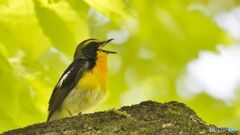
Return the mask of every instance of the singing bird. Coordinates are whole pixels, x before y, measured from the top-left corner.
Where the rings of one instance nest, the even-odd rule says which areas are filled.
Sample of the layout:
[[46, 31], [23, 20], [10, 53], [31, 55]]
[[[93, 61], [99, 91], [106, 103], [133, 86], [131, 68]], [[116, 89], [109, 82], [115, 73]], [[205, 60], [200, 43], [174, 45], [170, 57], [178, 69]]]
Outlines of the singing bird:
[[48, 116], [47, 121], [51, 121], [57, 119], [73, 116], [83, 112], [95, 106], [104, 100], [107, 94], [107, 71], [108, 73], [107, 64], [107, 58], [108, 54], [113, 54], [117, 52], [102, 49], [104, 46], [114, 39], [110, 39], [105, 41], [100, 41], [96, 39], [87, 39], [78, 45], [75, 51], [74, 57], [72, 62], [64, 72], [55, 87], [49, 101], [49, 106], [48, 110], [49, 112]]

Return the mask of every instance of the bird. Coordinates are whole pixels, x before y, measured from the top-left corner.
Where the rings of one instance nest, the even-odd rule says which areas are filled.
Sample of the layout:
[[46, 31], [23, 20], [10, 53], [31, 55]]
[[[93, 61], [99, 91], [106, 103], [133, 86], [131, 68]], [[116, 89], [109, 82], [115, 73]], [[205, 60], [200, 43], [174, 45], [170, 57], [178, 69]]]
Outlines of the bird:
[[49, 101], [47, 121], [50, 121], [73, 116], [80, 114], [83, 112], [88, 110], [102, 102], [106, 98], [108, 94], [107, 86], [108, 70], [107, 60], [108, 54], [115, 54], [116, 52], [108, 50], [104, 50], [103, 47], [114, 39], [110, 39], [103, 41], [97, 39], [91, 38], [86, 40], [85, 40], [79, 44], [76, 48], [73, 59], [71, 63], [64, 72], [55, 86]]

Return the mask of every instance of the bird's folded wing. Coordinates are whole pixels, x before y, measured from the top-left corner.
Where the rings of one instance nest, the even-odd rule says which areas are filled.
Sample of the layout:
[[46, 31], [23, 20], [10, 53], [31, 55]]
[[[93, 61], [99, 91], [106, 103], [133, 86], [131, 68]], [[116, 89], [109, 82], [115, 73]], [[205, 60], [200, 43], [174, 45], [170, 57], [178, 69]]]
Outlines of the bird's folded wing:
[[54, 89], [50, 99], [49, 101], [49, 105], [48, 112], [49, 110], [48, 119], [49, 120], [51, 116], [61, 105], [64, 100], [70, 92], [76, 85], [79, 81], [84, 72], [88, 70], [88, 62], [85, 60], [79, 60], [71, 63], [69, 66], [64, 72]]

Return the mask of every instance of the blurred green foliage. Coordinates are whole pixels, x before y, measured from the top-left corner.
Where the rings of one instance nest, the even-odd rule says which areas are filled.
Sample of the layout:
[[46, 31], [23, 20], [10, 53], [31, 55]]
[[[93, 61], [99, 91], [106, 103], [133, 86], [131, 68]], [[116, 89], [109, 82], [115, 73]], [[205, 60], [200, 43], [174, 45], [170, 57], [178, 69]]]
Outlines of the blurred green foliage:
[[[190, 100], [181, 99], [176, 92], [176, 80], [183, 73], [187, 63], [193, 58], [197, 58], [199, 51], [206, 50], [210, 50], [214, 51], [217, 44], [225, 44], [233, 42], [232, 38], [215, 23], [212, 16], [199, 10], [190, 9], [189, 7], [193, 4], [207, 5], [211, 0], [186, 0], [184, 1], [174, 0], [105, 0], [0, 0], [0, 102], [0, 132], [17, 127], [22, 127], [37, 122], [46, 121], [48, 101], [53, 88], [64, 70], [71, 61], [76, 45], [83, 40], [91, 37], [101, 39], [114, 38], [113, 45], [108, 47], [119, 52], [117, 55], [110, 56], [109, 61], [110, 74], [109, 85], [110, 94], [108, 98], [97, 110], [109, 109], [140, 102], [140, 101], [150, 99], [164, 102], [170, 100], [178, 100], [187, 104], [191, 107], [205, 120], [209, 123], [213, 123], [222, 126], [231, 126], [240, 128], [238, 121], [240, 120], [240, 103], [230, 107], [223, 102], [215, 99], [203, 93]], [[234, 4], [230, 6], [224, 4], [219, 1], [217, 8], [209, 8], [214, 12], [229, 10], [237, 6], [237, 1], [232, 1]]]

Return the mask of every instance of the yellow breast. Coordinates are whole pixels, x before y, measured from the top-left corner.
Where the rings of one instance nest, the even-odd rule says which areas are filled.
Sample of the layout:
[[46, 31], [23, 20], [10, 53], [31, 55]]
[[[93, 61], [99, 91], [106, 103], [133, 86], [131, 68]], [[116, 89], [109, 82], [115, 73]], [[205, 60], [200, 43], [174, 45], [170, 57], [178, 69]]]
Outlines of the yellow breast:
[[77, 86], [79, 89], [90, 90], [101, 90], [106, 91], [107, 89], [107, 53], [102, 52], [98, 51], [97, 57], [96, 64], [93, 69], [89, 72], [85, 73], [81, 79], [80, 80]]

